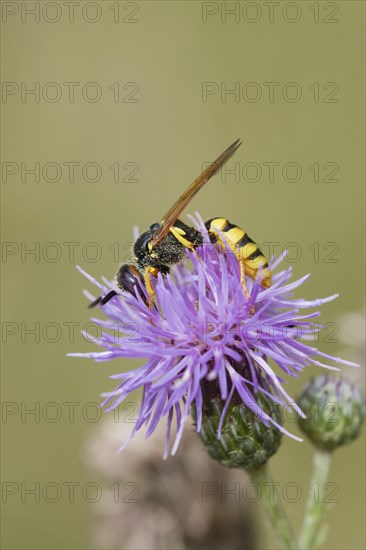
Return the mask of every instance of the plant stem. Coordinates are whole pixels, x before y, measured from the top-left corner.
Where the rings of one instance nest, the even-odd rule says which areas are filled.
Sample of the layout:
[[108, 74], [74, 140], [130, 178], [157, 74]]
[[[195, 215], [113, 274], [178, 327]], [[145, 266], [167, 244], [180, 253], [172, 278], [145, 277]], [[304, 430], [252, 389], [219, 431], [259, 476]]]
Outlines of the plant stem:
[[303, 549], [310, 550], [314, 549], [322, 542], [321, 539], [325, 531], [319, 530], [319, 525], [327, 506], [324, 502], [324, 487], [328, 477], [332, 456], [331, 452], [316, 449], [313, 458], [313, 473], [307, 502], [304, 519], [299, 540], [299, 547]]
[[269, 469], [267, 465], [263, 465], [258, 467], [251, 469], [249, 473], [254, 481], [258, 483], [261, 489], [262, 498], [266, 509], [277, 537], [281, 549], [294, 550], [298, 548], [296, 539], [294, 535], [281, 501]]

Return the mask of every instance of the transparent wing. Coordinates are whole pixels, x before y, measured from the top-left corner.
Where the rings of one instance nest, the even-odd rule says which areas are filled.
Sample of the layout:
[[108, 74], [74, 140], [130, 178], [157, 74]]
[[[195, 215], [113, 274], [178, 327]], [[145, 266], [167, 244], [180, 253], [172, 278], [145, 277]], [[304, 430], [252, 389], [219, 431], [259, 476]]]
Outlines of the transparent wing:
[[236, 151], [241, 144], [240, 138], [229, 147], [214, 161], [205, 169], [202, 173], [186, 190], [172, 206], [164, 216], [161, 221], [160, 228], [157, 230], [149, 244], [152, 249], [165, 238], [172, 226], [189, 203], [198, 192], [219, 170]]

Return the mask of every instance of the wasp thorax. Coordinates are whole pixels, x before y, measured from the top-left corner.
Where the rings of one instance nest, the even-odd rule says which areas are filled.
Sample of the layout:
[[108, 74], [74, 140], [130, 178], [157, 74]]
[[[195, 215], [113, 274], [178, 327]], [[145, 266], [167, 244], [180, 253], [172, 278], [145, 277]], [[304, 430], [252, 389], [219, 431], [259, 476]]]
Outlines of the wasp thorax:
[[163, 272], [168, 272], [168, 266], [177, 263], [186, 257], [187, 248], [194, 248], [202, 244], [203, 238], [200, 232], [193, 228], [186, 225], [179, 220], [176, 221], [162, 241], [157, 243], [154, 248], [150, 248], [149, 244], [152, 240], [154, 235], [161, 225], [155, 224], [150, 226], [149, 230], [139, 236], [134, 246], [134, 250], [138, 263], [142, 267], [154, 267]]

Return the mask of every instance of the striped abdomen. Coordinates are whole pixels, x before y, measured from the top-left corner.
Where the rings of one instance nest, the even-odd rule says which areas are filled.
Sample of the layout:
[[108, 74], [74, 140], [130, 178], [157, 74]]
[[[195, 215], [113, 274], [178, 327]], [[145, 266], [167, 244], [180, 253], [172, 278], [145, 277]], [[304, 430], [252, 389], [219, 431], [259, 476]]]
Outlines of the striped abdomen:
[[269, 288], [271, 284], [271, 273], [268, 267], [268, 262], [258, 246], [247, 234], [244, 230], [237, 226], [232, 224], [225, 218], [213, 218], [204, 223], [207, 229], [212, 243], [220, 242], [220, 233], [224, 233], [227, 240], [228, 245], [240, 262], [243, 263], [245, 274], [251, 278], [256, 280], [260, 268], [261, 285], [265, 288]]

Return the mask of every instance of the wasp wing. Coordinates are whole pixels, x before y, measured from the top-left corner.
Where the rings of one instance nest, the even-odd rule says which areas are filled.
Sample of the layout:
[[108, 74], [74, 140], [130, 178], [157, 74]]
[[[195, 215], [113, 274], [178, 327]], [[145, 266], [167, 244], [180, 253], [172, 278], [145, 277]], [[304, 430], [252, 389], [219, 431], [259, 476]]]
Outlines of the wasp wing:
[[230, 146], [214, 161], [205, 169], [202, 173], [186, 190], [172, 206], [163, 217], [159, 228], [153, 236], [149, 244], [151, 250], [166, 237], [170, 229], [183, 211], [189, 203], [198, 192], [219, 170], [236, 151], [241, 144], [240, 138]]

